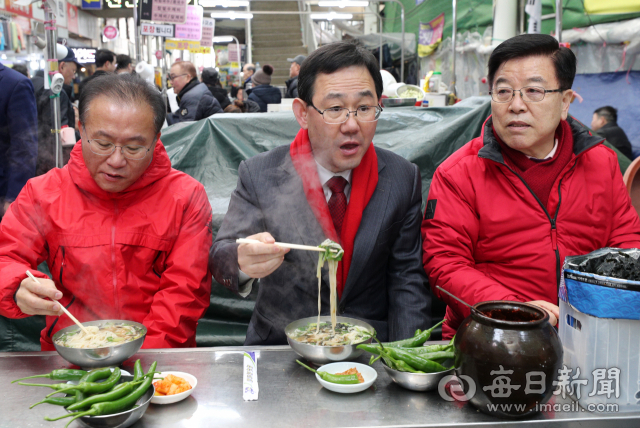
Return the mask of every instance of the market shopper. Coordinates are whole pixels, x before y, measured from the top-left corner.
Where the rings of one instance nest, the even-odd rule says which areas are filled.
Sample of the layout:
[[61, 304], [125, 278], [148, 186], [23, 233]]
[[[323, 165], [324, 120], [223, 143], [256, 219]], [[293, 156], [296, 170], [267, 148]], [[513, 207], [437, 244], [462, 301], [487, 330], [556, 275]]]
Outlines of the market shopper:
[[307, 57], [303, 55], [297, 55], [296, 57], [287, 59], [291, 63], [290, 70], [290, 78], [285, 83], [287, 87], [285, 98], [298, 98], [298, 77], [300, 69], [302, 63]]
[[[80, 97], [80, 118], [82, 141], [74, 147], [69, 164], [29, 181], [0, 224], [0, 315], [11, 318], [21, 318], [32, 315], [46, 315], [46, 327], [41, 334], [42, 350], [54, 350], [51, 337], [57, 331], [74, 323], [60, 311], [60, 303], [81, 321], [116, 319], [137, 321], [148, 327], [144, 348], [194, 347], [197, 322], [209, 305], [211, 277], [207, 270], [207, 252], [211, 243], [211, 209], [203, 186], [191, 177], [172, 168], [167, 154], [159, 138], [164, 119], [165, 106], [160, 93], [138, 77], [125, 74], [104, 76], [89, 83]], [[48, 266], [53, 278], [35, 270], [43, 260]], [[29, 269], [42, 283], [37, 284], [25, 275]]]
[[271, 76], [274, 70], [271, 65], [266, 64], [254, 74], [252, 80], [253, 84], [253, 88], [247, 90], [248, 100], [252, 101], [258, 104], [261, 112], [267, 112], [268, 104], [280, 104], [281, 102], [282, 94], [278, 88], [271, 86]]
[[607, 140], [614, 147], [631, 160], [634, 159], [631, 143], [628, 139], [626, 134], [622, 128], [617, 123], [617, 110], [610, 106], [605, 106], [597, 109], [593, 114], [591, 125], [592, 130]]
[[217, 70], [213, 68], [204, 68], [201, 74], [201, 80], [207, 87], [213, 96], [219, 103], [223, 110], [232, 103], [228, 96], [228, 92], [222, 87], [220, 80], [220, 76]]
[[[328, 238], [339, 242], [346, 251], [338, 269], [338, 314], [365, 320], [375, 328], [380, 340], [394, 340], [408, 337], [430, 325], [430, 294], [421, 260], [421, 182], [418, 168], [401, 157], [371, 144], [380, 112], [379, 102], [382, 91], [382, 81], [375, 57], [361, 46], [341, 42], [323, 46], [312, 53], [302, 66], [299, 77], [300, 97], [293, 102], [293, 110], [301, 129], [291, 145], [277, 148], [242, 162], [239, 167], [237, 188], [232, 194], [228, 210], [210, 252], [210, 267], [217, 281], [241, 296], [248, 296], [256, 279], [260, 281], [258, 296], [244, 344], [287, 344], [283, 328], [293, 320], [318, 315], [318, 281], [316, 275], [317, 253], [284, 249], [271, 244], [275, 241], [316, 246]], [[328, 274], [325, 268], [322, 277], [322, 314], [329, 313], [329, 287]], [[246, 237], [263, 241], [256, 244], [236, 244], [235, 239]]]
[[79, 88], [79, 96], [80, 96], [85, 86], [92, 80], [101, 76], [107, 75], [115, 72], [117, 63], [116, 58], [116, 54], [109, 50], [101, 49], [96, 51], [95, 60], [96, 71], [90, 76], [86, 78], [80, 83]]
[[[560, 46], [555, 38], [547, 35], [526, 34], [509, 39], [498, 46], [490, 56], [488, 76], [492, 99], [492, 115], [485, 122], [481, 135], [458, 150], [437, 168], [430, 188], [423, 225], [424, 264], [432, 287], [439, 286], [471, 304], [492, 300], [507, 300], [532, 303], [547, 310], [554, 325], [559, 315], [558, 293], [562, 264], [566, 256], [586, 254], [602, 247], [640, 247], [640, 221], [623, 183], [616, 156], [613, 151], [602, 145], [603, 139], [590, 134], [587, 128], [568, 115], [577, 60], [571, 50]], [[443, 336], [450, 339], [464, 318], [469, 315], [469, 309], [434, 288], [433, 292], [447, 304]]]
[[244, 80], [243, 84], [242, 89], [251, 89], [253, 85], [252, 81], [252, 77], [256, 70], [256, 68], [254, 64], [250, 63], [246, 63], [243, 67], [242, 72], [243, 70], [243, 76]]
[[133, 59], [129, 56], [124, 54], [120, 54], [116, 56], [116, 67], [115, 72], [116, 74], [127, 73], [132, 73], [134, 70]]
[[20, 73], [7, 67], [0, 63], [0, 220], [8, 209], [12, 201], [16, 198], [27, 181], [34, 176], [38, 149], [37, 130], [37, 115], [36, 104], [33, 86], [30, 80]]
[[223, 112], [219, 102], [213, 96], [205, 84], [198, 81], [197, 74], [195, 67], [191, 62], [185, 61], [181, 61], [173, 64], [171, 68], [169, 77], [173, 88], [177, 96], [177, 100], [179, 107], [176, 112], [167, 114], [166, 118], [169, 125], [180, 122], [189, 121], [197, 121], [217, 113]]

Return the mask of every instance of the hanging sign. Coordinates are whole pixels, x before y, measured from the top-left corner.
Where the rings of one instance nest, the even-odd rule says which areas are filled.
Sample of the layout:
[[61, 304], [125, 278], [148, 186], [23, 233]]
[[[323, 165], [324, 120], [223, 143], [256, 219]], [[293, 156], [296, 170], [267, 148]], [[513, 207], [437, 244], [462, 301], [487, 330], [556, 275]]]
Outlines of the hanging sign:
[[93, 9], [94, 10], [98, 10], [102, 9], [103, 5], [103, 4], [102, 0], [82, 0], [81, 5], [81, 9], [85, 10], [89, 10]]
[[163, 55], [163, 54], [162, 50], [158, 50], [155, 52], [155, 56], [157, 60], [161, 60]]
[[7, 11], [18, 15], [23, 16], [30, 18], [32, 17], [32, 5], [24, 6], [17, 4], [17, 0], [0, 0], [4, 2], [6, 7]]
[[71, 4], [72, 3], [67, 3], [67, 27], [70, 32], [77, 34], [79, 33], [79, 27], [78, 12], [77, 7]]
[[106, 39], [111, 40], [113, 40], [117, 38], [119, 33], [117, 28], [116, 27], [111, 25], [108, 25], [104, 27], [103, 31], [103, 35]]
[[207, 54], [211, 53], [211, 47], [206, 47], [200, 46], [200, 42], [190, 41], [186, 41], [171, 39], [165, 41], [165, 49], [170, 50], [187, 50], [191, 53], [203, 53]]
[[174, 25], [170, 24], [163, 24], [141, 23], [141, 34], [144, 35], [166, 37], [174, 37]]
[[200, 41], [200, 45], [204, 47], [212, 47], [213, 43], [213, 38], [215, 26], [215, 19], [209, 18], [203, 18], [202, 27], [202, 37]]
[[187, 0], [141, 0], [141, 7], [140, 20], [153, 21], [159, 23], [165, 23], [184, 24], [187, 19]]
[[202, 36], [203, 14], [203, 8], [200, 6], [187, 6], [187, 15], [186, 22], [183, 24], [176, 25], [175, 32], [175, 38], [185, 40], [201, 41]]

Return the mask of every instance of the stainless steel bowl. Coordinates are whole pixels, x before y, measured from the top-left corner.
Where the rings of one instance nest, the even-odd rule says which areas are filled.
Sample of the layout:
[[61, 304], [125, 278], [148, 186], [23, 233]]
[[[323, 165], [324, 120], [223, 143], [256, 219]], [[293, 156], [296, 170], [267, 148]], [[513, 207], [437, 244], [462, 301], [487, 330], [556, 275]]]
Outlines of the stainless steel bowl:
[[69, 362], [83, 368], [94, 368], [110, 366], [117, 366], [135, 354], [141, 347], [146, 336], [147, 330], [144, 325], [136, 322], [124, 320], [100, 320], [96, 321], [83, 322], [83, 326], [99, 326], [109, 322], [118, 323], [134, 326], [142, 329], [143, 333], [142, 337], [130, 342], [108, 347], [94, 348], [71, 348], [56, 344], [56, 340], [64, 333], [79, 330], [79, 326], [73, 325], [62, 329], [53, 335], [52, 339], [55, 347], [60, 356]]
[[[82, 417], [76, 420], [83, 426], [93, 428], [125, 428], [131, 426], [141, 418], [148, 407], [150, 402], [154, 395], [155, 391], [155, 388], [152, 384], [142, 397], [136, 401], [137, 407], [134, 408], [127, 411], [110, 415], [98, 416], [88, 416]], [[132, 380], [133, 376], [122, 375], [119, 383]]]
[[[353, 360], [361, 355], [363, 351], [356, 348], [358, 344], [365, 343], [371, 343], [371, 338], [364, 341], [349, 345], [331, 346], [325, 346], [313, 345], [297, 341], [291, 338], [292, 333], [299, 328], [318, 321], [318, 316], [300, 319], [289, 324], [285, 330], [290, 347], [299, 355], [309, 361], [319, 365], [340, 361]], [[348, 323], [364, 327], [373, 334], [374, 330], [372, 326], [365, 322], [360, 320], [346, 317], [337, 317], [337, 322]], [[320, 316], [320, 322], [331, 322], [331, 316]]]
[[455, 368], [440, 372], [432, 373], [414, 373], [397, 371], [389, 367], [383, 363], [384, 369], [394, 382], [407, 389], [415, 391], [428, 391], [437, 389], [440, 380], [446, 376], [454, 373]]
[[383, 98], [382, 101], [384, 107], [388, 107], [409, 106], [414, 106], [417, 100], [416, 98]]

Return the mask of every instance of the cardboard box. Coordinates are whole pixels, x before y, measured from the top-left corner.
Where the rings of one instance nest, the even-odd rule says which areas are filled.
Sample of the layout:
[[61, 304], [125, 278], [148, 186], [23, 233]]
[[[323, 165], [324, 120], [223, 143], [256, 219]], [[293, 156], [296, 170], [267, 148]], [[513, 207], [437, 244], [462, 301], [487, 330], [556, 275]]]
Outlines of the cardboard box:
[[[637, 310], [637, 303], [622, 293], [640, 293], [623, 288], [626, 286], [640, 286], [640, 282], [628, 281], [591, 274], [581, 273], [567, 268], [566, 261], [559, 293], [560, 318], [557, 329], [564, 348], [563, 364], [566, 368], [559, 378], [560, 386], [564, 385], [564, 391], [581, 405], [586, 410], [599, 413], [632, 412], [640, 412], [640, 319], [622, 319], [620, 314], [636, 312], [630, 316], [637, 318], [640, 314]], [[605, 317], [601, 315], [614, 315], [618, 318]]]

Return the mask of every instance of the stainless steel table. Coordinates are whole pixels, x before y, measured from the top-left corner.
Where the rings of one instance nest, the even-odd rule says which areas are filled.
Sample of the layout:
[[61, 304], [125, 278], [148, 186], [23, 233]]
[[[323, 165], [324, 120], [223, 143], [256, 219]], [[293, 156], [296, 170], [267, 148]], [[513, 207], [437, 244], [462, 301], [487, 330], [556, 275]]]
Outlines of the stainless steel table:
[[[584, 411], [545, 413], [526, 420], [512, 421], [498, 419], [481, 413], [468, 404], [464, 405], [444, 401], [437, 392], [418, 393], [406, 390], [394, 384], [377, 362], [374, 366], [379, 374], [374, 386], [363, 392], [355, 394], [337, 394], [322, 388], [313, 375], [295, 363], [296, 354], [287, 346], [244, 348], [240, 347], [199, 348], [186, 350], [142, 350], [122, 366], [130, 371], [136, 358], [140, 358], [146, 371], [152, 361], [158, 360], [158, 370], [180, 370], [197, 376], [198, 384], [192, 396], [179, 403], [165, 406], [151, 405], [143, 417], [134, 427], [241, 427], [245, 428], [360, 427], [447, 427], [456, 426], [513, 427], [640, 427], [640, 413], [595, 414]], [[63, 428], [67, 421], [47, 422], [42, 417], [61, 415], [63, 410], [55, 406], [44, 404], [29, 410], [29, 405], [41, 400], [49, 389], [22, 386], [9, 383], [13, 379], [36, 374], [47, 373], [56, 368], [70, 367], [56, 352], [31, 352], [27, 353], [0, 353], [0, 385], [3, 391], [0, 401], [0, 426], [15, 428], [40, 427]], [[256, 351], [258, 359], [259, 401], [245, 402], [242, 397], [242, 352], [248, 349]], [[571, 404], [572, 400], [558, 396], [551, 399], [560, 404]], [[368, 358], [361, 357], [361, 362], [367, 363]], [[43, 383], [54, 382], [44, 379]]]

